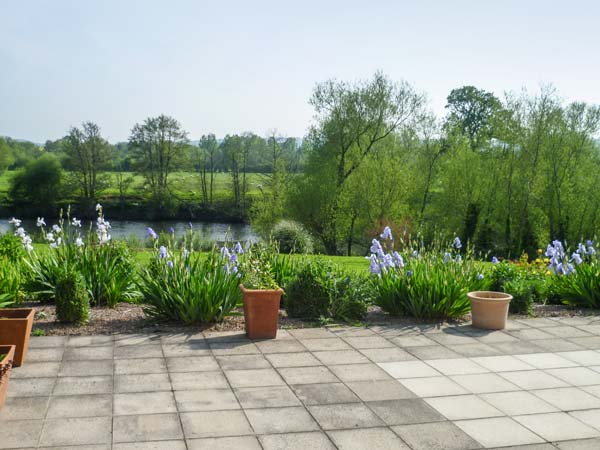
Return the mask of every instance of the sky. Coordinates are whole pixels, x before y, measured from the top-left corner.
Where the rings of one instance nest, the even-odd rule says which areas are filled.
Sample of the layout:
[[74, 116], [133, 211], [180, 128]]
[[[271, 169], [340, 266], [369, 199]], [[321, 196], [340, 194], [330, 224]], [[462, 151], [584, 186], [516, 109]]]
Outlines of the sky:
[[332, 78], [352, 82], [370, 77], [379, 69], [393, 80], [406, 81], [427, 95], [431, 110], [443, 117], [445, 100], [451, 89], [470, 84], [502, 96], [507, 91], [538, 91], [541, 84], [553, 84], [565, 101], [583, 101], [600, 104], [600, 3], [596, 0], [419, 0], [226, 1], [182, 0], [0, 0], [0, 134], [42, 143], [65, 135], [69, 128], [85, 121], [96, 122], [109, 142], [126, 141], [133, 124], [163, 113], [177, 118], [193, 140], [210, 131], [218, 136], [250, 131], [263, 136], [275, 128], [283, 136], [303, 136], [315, 117], [308, 100], [316, 83]]

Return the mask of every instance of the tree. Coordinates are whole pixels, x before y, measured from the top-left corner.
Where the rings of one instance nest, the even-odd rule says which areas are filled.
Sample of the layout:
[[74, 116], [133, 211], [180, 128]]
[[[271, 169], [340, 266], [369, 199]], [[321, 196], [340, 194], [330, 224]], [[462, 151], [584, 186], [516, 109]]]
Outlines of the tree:
[[[312, 222], [318, 216], [313, 214], [313, 219], [305, 224], [322, 239], [327, 252], [334, 254], [338, 252], [339, 237], [340, 203], [346, 183], [378, 144], [413, 119], [424, 101], [407, 83], [394, 83], [378, 71], [372, 79], [353, 84], [331, 80], [320, 84], [315, 88], [311, 102], [317, 114], [317, 122], [312, 128], [308, 138], [312, 141], [305, 175], [305, 182], [299, 182], [299, 188], [311, 183], [319, 185], [331, 184], [330, 189], [326, 196], [319, 196], [328, 204], [313, 204], [314, 208], [320, 210], [318, 222]], [[296, 192], [304, 199], [297, 201], [306, 201], [307, 196], [300, 190]]]
[[4, 138], [0, 138], [0, 173], [4, 172], [14, 161], [14, 157], [13, 152], [11, 148]]
[[129, 140], [130, 149], [135, 160], [137, 170], [145, 176], [154, 198], [162, 208], [167, 198], [169, 183], [169, 175], [179, 162], [184, 158], [186, 145], [188, 141], [187, 134], [182, 128], [178, 121], [171, 117], [164, 115], [148, 118], [142, 123], [134, 125]]
[[213, 206], [214, 181], [214, 177], [216, 157], [219, 149], [219, 145], [214, 134], [202, 135], [198, 143], [198, 150], [196, 164], [196, 170], [200, 172], [204, 203]]
[[62, 174], [62, 168], [58, 159], [53, 154], [45, 154], [30, 162], [22, 169], [15, 174], [11, 180], [10, 188], [9, 192], [12, 202], [15, 207], [27, 208], [29, 213], [45, 214], [53, 211], [60, 197]]
[[482, 143], [492, 137], [494, 116], [501, 108], [501, 103], [492, 93], [481, 90], [473, 86], [465, 86], [457, 89], [453, 89], [447, 98], [447, 103], [446, 107], [451, 112], [447, 123], [457, 126], [469, 139], [472, 149], [478, 148]]
[[107, 168], [111, 161], [112, 157], [111, 148], [109, 144], [101, 135], [99, 126], [92, 122], [84, 122], [81, 129], [76, 127], [72, 127], [62, 143], [62, 148], [66, 156], [65, 166], [77, 174], [84, 200], [88, 206], [93, 205], [96, 203], [99, 192], [106, 184], [105, 180], [100, 175], [102, 171]]

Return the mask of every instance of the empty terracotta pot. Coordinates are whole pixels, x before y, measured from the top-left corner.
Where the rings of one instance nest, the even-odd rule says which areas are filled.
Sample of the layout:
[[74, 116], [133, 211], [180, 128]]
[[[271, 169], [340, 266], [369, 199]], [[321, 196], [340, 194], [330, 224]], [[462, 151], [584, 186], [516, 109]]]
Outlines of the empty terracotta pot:
[[277, 334], [279, 310], [280, 302], [283, 291], [282, 289], [270, 290], [261, 290], [247, 289], [242, 285], [239, 286], [243, 294], [243, 301], [246, 335], [251, 339], [268, 339], [275, 338]]
[[513, 297], [509, 294], [490, 291], [476, 291], [467, 294], [471, 304], [472, 323], [474, 327], [484, 329], [497, 330], [505, 328], [508, 315], [509, 304]]
[[7, 393], [10, 376], [15, 352], [15, 345], [0, 345], [0, 355], [6, 355], [0, 359], [0, 410], [4, 405]]
[[0, 310], [0, 344], [5, 345], [15, 345], [14, 366], [21, 366], [25, 360], [34, 317], [34, 308], [4, 308]]

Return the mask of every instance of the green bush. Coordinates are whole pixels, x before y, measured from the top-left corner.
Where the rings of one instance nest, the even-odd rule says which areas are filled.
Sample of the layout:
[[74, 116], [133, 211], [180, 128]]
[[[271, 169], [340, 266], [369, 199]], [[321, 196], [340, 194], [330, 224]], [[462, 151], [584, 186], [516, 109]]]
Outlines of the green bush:
[[584, 263], [577, 266], [574, 272], [567, 275], [552, 275], [551, 293], [556, 296], [564, 303], [569, 305], [588, 308], [600, 308], [600, 262], [595, 260], [589, 263]]
[[180, 251], [170, 252], [165, 248], [164, 258], [159, 254], [142, 270], [138, 283], [143, 299], [145, 312], [148, 316], [160, 320], [170, 320], [190, 324], [220, 322], [236, 308], [241, 305], [242, 297], [238, 287], [239, 281], [237, 274], [225, 269], [223, 258], [215, 249], [207, 256], [194, 252]]
[[533, 304], [537, 302], [545, 302], [548, 294], [547, 277], [535, 269], [524, 267], [520, 267], [515, 264], [504, 262], [495, 264], [490, 274], [492, 281], [490, 289], [495, 291], [507, 293], [513, 296], [509, 309], [511, 313], [530, 314], [533, 312]]
[[12, 262], [19, 262], [25, 255], [25, 251], [19, 237], [9, 232], [5, 232], [0, 238], [0, 258], [5, 258]]
[[275, 225], [271, 233], [271, 239], [277, 243], [280, 252], [285, 253], [300, 253], [305, 254], [312, 253], [313, 249], [313, 242], [311, 237], [307, 230], [300, 224], [294, 221], [287, 220], [283, 220]]
[[[14, 261], [11, 259], [4, 257], [0, 257], [0, 294], [2, 294], [4, 301], [0, 302], [1, 303], [7, 302], [11, 304], [20, 302], [25, 298], [24, 289], [25, 278], [23, 273], [23, 269], [19, 261]], [[7, 304], [3, 306], [9, 306]]]
[[319, 259], [315, 260], [309, 259], [304, 261], [298, 270], [296, 276], [292, 278], [286, 289], [286, 296], [284, 300], [285, 309], [289, 316], [308, 319], [334, 319], [349, 322], [356, 322], [362, 320], [366, 314], [369, 301], [369, 285], [365, 280], [355, 275], [344, 274], [339, 267], [329, 262]]
[[68, 270], [58, 276], [55, 288], [56, 314], [59, 321], [69, 323], [86, 323], [89, 319], [90, 309], [89, 294], [85, 286], [83, 279], [79, 273], [71, 270]]

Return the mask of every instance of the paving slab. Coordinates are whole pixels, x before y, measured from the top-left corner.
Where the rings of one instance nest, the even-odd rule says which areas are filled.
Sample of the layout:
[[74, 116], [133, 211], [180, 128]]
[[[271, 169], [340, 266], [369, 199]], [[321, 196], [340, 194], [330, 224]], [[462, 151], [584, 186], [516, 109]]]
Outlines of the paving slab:
[[559, 412], [555, 413], [538, 414], [519, 416], [515, 416], [514, 419], [546, 440], [551, 442], [565, 440], [589, 438], [600, 436], [600, 432], [578, 420], [572, 416], [564, 412]]
[[242, 407], [246, 409], [255, 408], [280, 407], [297, 406], [301, 404], [299, 400], [291, 389], [287, 386], [268, 386], [264, 387], [251, 387], [235, 388], [234, 393]]
[[239, 437], [225, 437], [217, 438], [195, 439], [187, 439], [187, 450], [262, 450], [259, 442], [257, 438], [253, 436], [241, 436]]
[[307, 431], [312, 431], [320, 429], [318, 425], [304, 407], [287, 407], [285, 408], [249, 409], [245, 412], [252, 427], [256, 433], [261, 434], [283, 433]]
[[[458, 421], [454, 423], [475, 440], [487, 448], [541, 443], [545, 442], [542, 438], [519, 423], [512, 419], [507, 417], [490, 418]], [[522, 416], [526, 418], [532, 416]]]
[[360, 402], [359, 397], [350, 390], [347, 386], [342, 383], [325, 383], [323, 384], [317, 384], [295, 385], [292, 387], [297, 397], [306, 405], [314, 405], [335, 404]]
[[359, 403], [353, 403], [341, 405], [314, 405], [308, 407], [309, 411], [319, 424], [325, 430], [363, 428], [385, 426], [384, 422], [370, 409], [365, 404]]
[[388, 400], [373, 402], [368, 402], [367, 405], [388, 425], [395, 425], [446, 421], [445, 417], [438, 412], [422, 399], [413, 398], [411, 399]]
[[136, 442], [166, 440], [178, 440], [183, 438], [180, 420], [177, 414], [148, 414], [146, 415], [139, 415], [117, 416], [113, 417], [113, 442]]
[[[221, 356], [217, 356], [216, 359], [222, 370], [236, 370], [259, 369], [270, 368], [269, 360], [262, 355], [252, 355], [241, 355]], [[187, 358], [183, 358], [181, 365], [183, 365]], [[275, 355], [268, 357], [275, 357]]]
[[415, 398], [415, 394], [396, 380], [385, 380], [381, 381], [368, 381], [350, 382], [345, 384], [364, 402], [372, 401], [391, 400], [398, 399]]
[[108, 394], [99, 394], [97, 395], [83, 395], [55, 396], [51, 396], [47, 412], [47, 418], [51, 419], [60, 418], [91, 417], [111, 416], [113, 411], [112, 395]]
[[314, 355], [308, 352], [302, 352], [300, 353], [270, 354], [265, 355], [268, 362], [266, 368], [270, 362], [274, 368], [297, 367], [305, 367], [322, 365], [321, 361], [317, 359]]
[[62, 446], [69, 446], [91, 444], [101, 444], [110, 443], [111, 439], [111, 423], [112, 421], [110, 417], [88, 417], [86, 418], [67, 418], [46, 420], [40, 438], [39, 444], [41, 447]]
[[369, 450], [410, 450], [400, 438], [388, 428], [365, 428], [354, 430], [343, 430], [329, 431], [328, 434], [331, 438], [339, 450], [365, 450], [365, 443], [368, 443]]
[[216, 411], [188, 412], [180, 414], [181, 421], [186, 439], [231, 436], [252, 435], [253, 431], [244, 413], [236, 410], [237, 411]]
[[394, 426], [391, 429], [398, 435], [414, 450], [473, 450], [480, 449], [481, 445], [451, 422], [439, 422], [435, 423], [430, 423]]
[[114, 416], [125, 415], [159, 414], [160, 413], [176, 413], [177, 409], [173, 392], [150, 392], [136, 393], [114, 394]]
[[174, 394], [178, 412], [206, 411], [225, 410], [230, 410], [241, 409], [238, 400], [230, 388], [225, 389], [211, 389], [195, 390], [175, 391]]
[[[303, 450], [307, 449], [316, 450], [336, 450], [336, 448], [325, 434], [320, 432], [305, 432], [301, 433], [295, 433], [271, 435], [264, 435], [260, 437], [260, 441], [264, 450]], [[247, 448], [241, 446], [239, 447], [231, 447], [231, 450], [241, 450]], [[255, 447], [248, 447], [247, 450], [261, 450], [260, 446]], [[195, 448], [191, 447], [190, 450], [196, 450]], [[202, 450], [199, 446], [197, 450]], [[201, 447], [203, 449], [209, 447]]]

